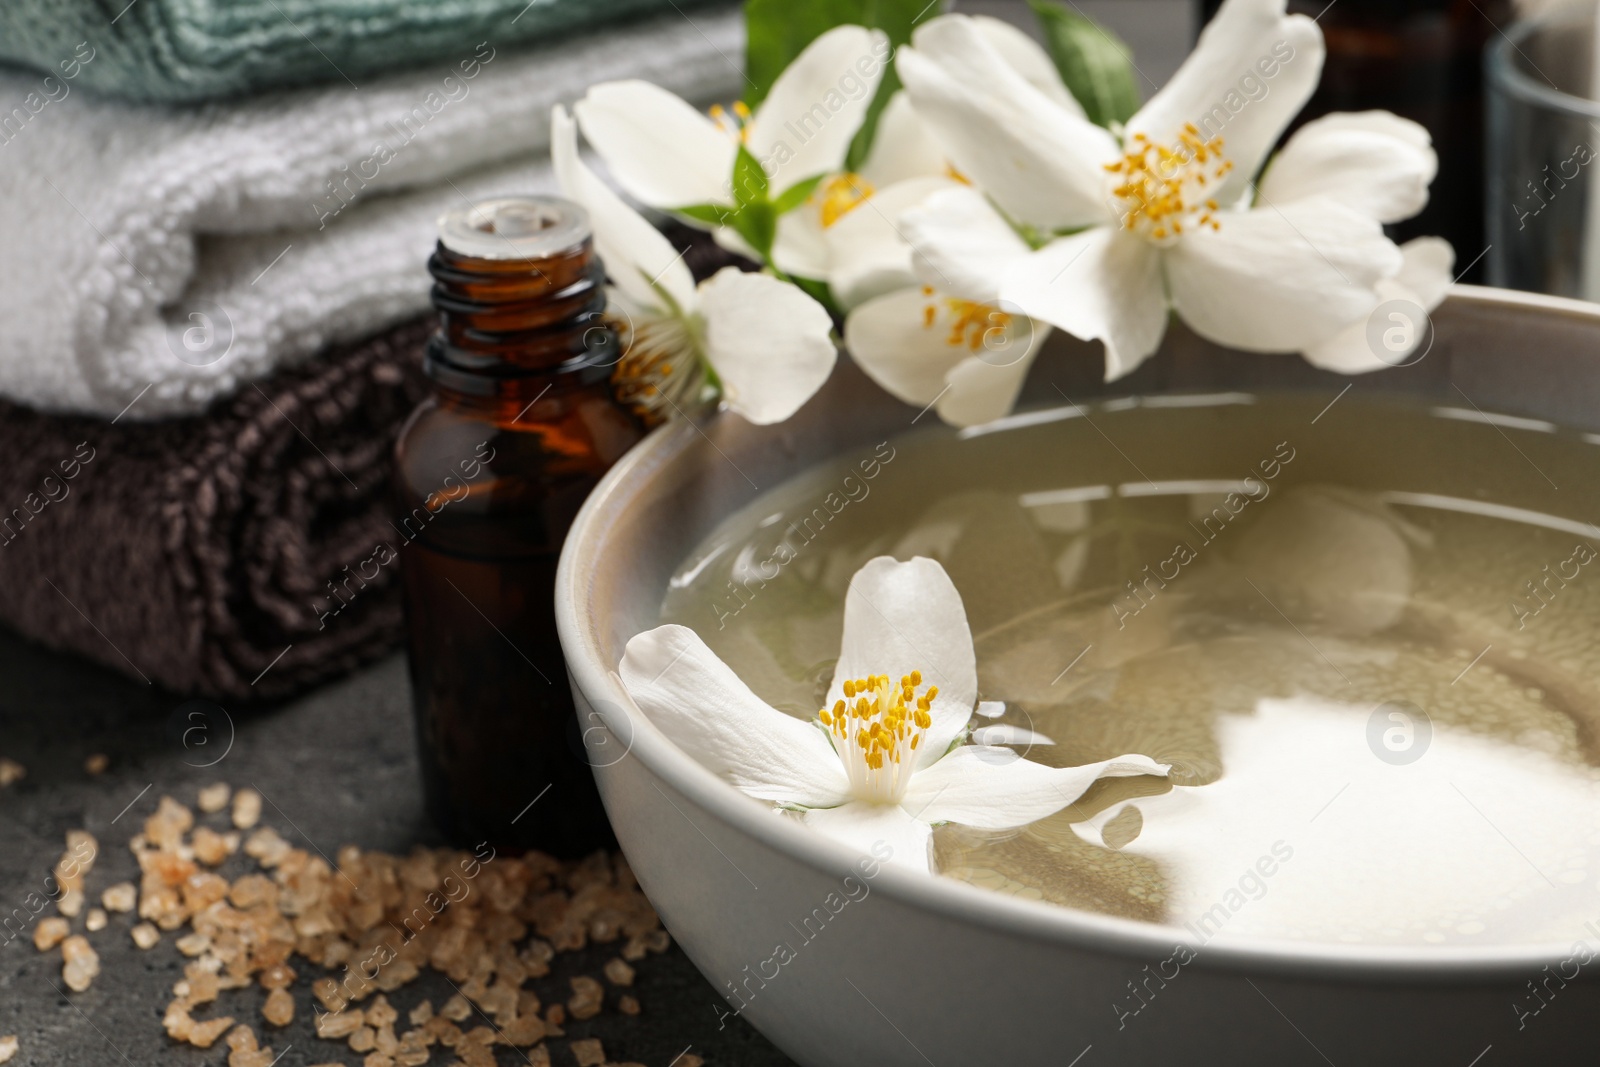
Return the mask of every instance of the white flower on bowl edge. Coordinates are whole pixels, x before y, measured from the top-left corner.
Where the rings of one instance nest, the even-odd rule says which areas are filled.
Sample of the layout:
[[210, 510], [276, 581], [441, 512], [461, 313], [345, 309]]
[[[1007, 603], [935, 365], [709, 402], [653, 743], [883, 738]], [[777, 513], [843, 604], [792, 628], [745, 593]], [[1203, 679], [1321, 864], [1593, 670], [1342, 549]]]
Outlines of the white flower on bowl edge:
[[552, 161], [561, 192], [587, 210], [598, 252], [613, 283], [609, 296], [624, 325], [624, 350], [613, 378], [620, 394], [629, 401], [681, 415], [706, 381], [707, 367], [716, 377], [725, 404], [753, 423], [768, 424], [786, 420], [825, 383], [837, 359], [831, 319], [825, 308], [794, 285], [765, 274], [725, 268], [696, 286], [681, 252], [585, 165], [579, 156], [576, 127], [565, 109], [558, 105], [552, 111]]
[[[831, 170], [807, 200], [779, 219], [775, 264], [786, 273], [826, 281], [837, 305], [846, 313], [873, 296], [923, 283], [912, 270], [911, 250], [897, 221], [900, 214], [935, 192], [958, 187], [965, 179], [952, 167], [919, 118], [904, 90], [892, 94], [879, 118], [869, 152], [855, 171]], [[1062, 106], [1082, 113], [1047, 53], [1021, 30], [995, 17], [972, 15], [971, 26], [1020, 75]]]
[[[890, 56], [889, 40], [881, 31], [843, 24], [826, 31], [804, 49], [776, 79], [766, 97], [753, 112], [738, 103], [731, 112], [717, 107], [709, 117], [667, 90], [637, 79], [593, 85], [573, 109], [586, 139], [605, 162], [613, 178], [630, 196], [653, 208], [668, 211], [707, 207], [731, 211], [737, 208], [735, 161], [741, 146], [763, 167], [775, 202], [812, 179], [840, 172], [851, 144], [864, 119]], [[817, 254], [810, 236], [798, 231], [779, 217], [771, 264], [787, 273], [807, 274]], [[757, 251], [728, 225], [711, 228], [720, 244], [759, 259]]]
[[[936, 193], [962, 189], [968, 180], [948, 161], [903, 90], [893, 95], [880, 121], [873, 147], [859, 173], [834, 180], [852, 182], [866, 193], [839, 218], [827, 219], [828, 202], [821, 202], [822, 224], [813, 221], [810, 202], [785, 219], [795, 231], [809, 226], [826, 255], [817, 257], [838, 305], [847, 313], [844, 342], [860, 367], [885, 390], [910, 405], [935, 408], [941, 420], [960, 426], [985, 422], [1009, 413], [1036, 349], [1049, 334], [1049, 327], [1001, 310], [997, 276], [989, 266], [1027, 252], [1027, 245], [1013, 232], [974, 231], [974, 243], [947, 273], [924, 261], [916, 264], [902, 219], [906, 213]], [[978, 14], [967, 19], [971, 29], [1015, 74], [1060, 108], [1081, 117], [1084, 111], [1063, 82], [1048, 54], [1021, 30], [1001, 20]]]
[[744, 793], [793, 813], [812, 828], [867, 853], [879, 841], [893, 848], [893, 863], [931, 872], [931, 827], [944, 821], [995, 830], [1020, 827], [1061, 810], [1101, 777], [1166, 774], [1170, 768], [1141, 755], [1126, 755], [1081, 767], [1053, 768], [1025, 759], [1009, 748], [965, 742], [977, 701], [976, 662], [971, 634], [959, 593], [938, 562], [920, 556], [905, 562], [878, 556], [856, 572], [846, 595], [840, 656], [823, 711], [807, 722], [766, 704], [687, 627], [666, 624], [631, 638], [618, 670], [629, 697], [674, 743]]
[[[719, 106], [708, 116], [664, 89], [635, 79], [593, 85], [574, 107], [580, 128], [621, 188], [638, 201], [704, 228], [705, 220], [680, 213], [686, 208], [706, 206], [735, 210], [734, 159], [741, 144], [762, 164], [775, 198], [811, 179], [820, 179], [811, 192], [778, 216], [771, 264], [785, 274], [826, 282], [839, 306], [846, 310], [878, 293], [912, 284], [910, 252], [894, 221], [900, 212], [938, 189], [954, 187], [960, 180], [922, 126], [903, 91], [893, 94], [879, 117], [872, 146], [857, 170], [846, 170], [846, 157], [891, 55], [885, 34], [846, 24], [822, 33], [786, 68], [754, 113], [737, 104], [731, 112]], [[1067, 108], [1078, 108], [1045, 52], [1020, 30], [994, 17], [974, 16], [975, 30], [1028, 79]], [[728, 226], [711, 226], [719, 243], [754, 257], [755, 250]]]
[[[983, 423], [1009, 414], [1040, 346], [1051, 328], [1004, 305], [1001, 283], [1011, 264], [1029, 254], [1028, 244], [969, 188], [939, 191], [921, 201], [946, 205], [941, 236], [948, 239], [936, 264], [924, 256], [913, 257], [922, 282], [884, 293], [861, 303], [847, 314], [844, 331], [845, 346], [865, 373], [896, 398], [918, 407], [933, 407], [943, 421], [960, 427]], [[900, 214], [897, 226], [915, 242], [920, 206]], [[965, 208], [971, 217], [959, 222], [954, 215]]]
[[[926, 281], [976, 274], [987, 279], [997, 310], [1038, 319], [1105, 345], [1108, 379], [1125, 375], [1157, 349], [1171, 309], [1208, 340], [1250, 351], [1299, 351], [1325, 367], [1351, 372], [1382, 367], [1357, 328], [1377, 304], [1398, 290], [1437, 302], [1448, 282], [1448, 246], [1434, 238], [1399, 249], [1382, 233], [1382, 224], [1411, 216], [1423, 206], [1438, 163], [1422, 127], [1383, 112], [1328, 116], [1299, 130], [1258, 182], [1252, 181], [1267, 153], [1315, 87], [1325, 49], [1313, 20], [1284, 14], [1284, 0], [1228, 0], [1174, 78], [1116, 132], [1095, 126], [1023, 77], [962, 15], [941, 16], [921, 26], [896, 63], [921, 122], [973, 187], [940, 192], [900, 217]], [[1275, 71], [1268, 92], [1231, 115], [1220, 136], [1206, 136], [1195, 123], [1264, 60]], [[988, 389], [1003, 396], [1025, 376], [1027, 365], [996, 360]], [[875, 330], [913, 338], [916, 325], [909, 300], [895, 325], [882, 313]]]

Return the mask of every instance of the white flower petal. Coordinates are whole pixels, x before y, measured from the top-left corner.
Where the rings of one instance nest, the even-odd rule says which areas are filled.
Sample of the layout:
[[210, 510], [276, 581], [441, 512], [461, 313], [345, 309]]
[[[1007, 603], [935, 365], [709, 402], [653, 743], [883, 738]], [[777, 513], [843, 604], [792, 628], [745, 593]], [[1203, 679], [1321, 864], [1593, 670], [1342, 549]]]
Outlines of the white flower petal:
[[807, 178], [839, 170], [876, 90], [891, 51], [887, 37], [880, 31], [842, 24], [817, 37], [785, 68], [749, 122], [747, 147], [771, 177], [774, 195]]
[[947, 376], [948, 390], [938, 401], [936, 408], [941, 420], [952, 426], [965, 427], [980, 425], [1008, 415], [1013, 409], [1047, 328], [1036, 331], [1034, 322], [1026, 317], [1016, 317], [1007, 331], [1006, 347], [1020, 354], [1015, 358], [997, 353], [965, 357]]
[[847, 315], [844, 331], [845, 348], [868, 376], [897, 399], [919, 408], [932, 403], [946, 387], [946, 374], [970, 355], [964, 346], [948, 344], [946, 331], [925, 323], [925, 310], [934, 299], [924, 295], [918, 286], [891, 292], [866, 301]]
[[604, 160], [612, 176], [633, 197], [653, 207], [666, 209], [707, 203], [732, 204], [731, 176], [736, 149], [733, 139], [685, 101], [658, 86], [636, 79], [595, 84], [573, 108], [585, 137]]
[[[848, 311], [871, 297], [916, 284], [912, 264], [912, 252], [904, 229], [897, 220], [907, 210], [933, 194], [958, 186], [954, 181], [940, 177], [923, 177], [910, 179], [881, 188], [820, 232], [828, 250], [830, 288], [840, 307]], [[784, 221], [780, 221], [779, 237], [781, 241]]]
[[[820, 212], [814, 204], [808, 203], [779, 217], [772, 250], [772, 262], [780, 270], [788, 275], [820, 280], [828, 278], [831, 261], [830, 250], [821, 221]], [[760, 263], [758, 253], [750, 256]]]
[[965, 16], [947, 14], [922, 25], [913, 35], [914, 48], [901, 48], [896, 65], [916, 110], [952, 164], [991, 196], [1012, 218], [1041, 227], [1074, 227], [1102, 222], [1111, 214], [1103, 165], [1121, 155], [1113, 136], [1053, 101], [1015, 70]]
[[1014, 316], [915, 288], [898, 290], [868, 301], [850, 313], [845, 324], [845, 346], [868, 376], [901, 401], [920, 408], [936, 403], [940, 418], [953, 425], [968, 426], [987, 422], [1009, 413], [1049, 329], [1024, 316]]
[[1201, 34], [1196, 47], [1174, 75], [1127, 123], [1127, 136], [1143, 133], [1156, 143], [1174, 147], [1185, 124], [1194, 123], [1204, 137], [1223, 136], [1223, 153], [1235, 168], [1214, 196], [1224, 204], [1230, 204], [1245, 190], [1276, 141], [1316, 88], [1326, 53], [1321, 33], [1314, 20], [1302, 15], [1285, 16], [1286, 0], [1227, 0]]
[[1412, 293], [1419, 304], [1426, 310], [1431, 311], [1443, 301], [1453, 281], [1455, 258], [1453, 247], [1447, 240], [1439, 237], [1419, 237], [1400, 245], [1403, 261], [1395, 280], [1398, 284]]
[[976, 728], [971, 731], [970, 738], [973, 745], [981, 746], [1030, 745], [1051, 745], [1055, 744], [1052, 738], [1031, 729], [1013, 724], [991, 724]]
[[1417, 215], [1427, 203], [1429, 185], [1437, 173], [1437, 158], [1425, 127], [1382, 110], [1355, 114], [1332, 114], [1313, 120], [1295, 132], [1269, 166], [1259, 186], [1264, 199], [1280, 205], [1314, 196], [1328, 197], [1389, 224]]
[[880, 189], [895, 183], [917, 178], [947, 175], [947, 165], [942, 151], [916, 113], [909, 96], [903, 89], [893, 93], [880, 116], [870, 150], [859, 171], [861, 176]]
[[1314, 199], [1223, 215], [1220, 230], [1201, 229], [1165, 251], [1165, 266], [1172, 303], [1191, 329], [1217, 343], [1250, 351], [1301, 352], [1369, 314], [1377, 304], [1376, 283], [1400, 270], [1401, 254], [1375, 220], [1330, 200]]
[[1135, 753], [1080, 767], [1052, 768], [1025, 759], [1009, 749], [969, 745], [956, 748], [942, 759], [914, 775], [902, 804], [919, 819], [931, 823], [951, 822], [987, 829], [1011, 829], [1042, 819], [1076, 801], [1098, 778], [1142, 775], [1166, 776], [1171, 767]]
[[1105, 378], [1111, 381], [1132, 371], [1157, 349], [1167, 322], [1167, 300], [1161, 276], [1160, 252], [1150, 243], [1110, 227], [1100, 227], [1055, 240], [1010, 268], [1002, 287], [1002, 302], [1085, 340], [1099, 339], [1105, 347]]
[[817, 391], [830, 375], [837, 353], [831, 335], [832, 321], [826, 309], [796, 286], [765, 274], [744, 272], [727, 266], [699, 285], [698, 298], [704, 326], [706, 357], [721, 380], [724, 399], [732, 409], [751, 422], [765, 425], [787, 419]]
[[[1424, 341], [1429, 332], [1403, 309], [1391, 309], [1390, 313], [1399, 317], [1380, 327], [1377, 343], [1381, 346], [1391, 333], [1386, 330], [1390, 326], [1406, 329], [1410, 334], [1410, 346], [1402, 333], [1393, 348], [1386, 348], [1380, 357], [1369, 334], [1370, 315], [1348, 325], [1331, 338], [1305, 350], [1303, 358], [1317, 367], [1345, 374], [1365, 373], [1404, 364], [1408, 360], [1415, 345]], [[1452, 280], [1454, 253], [1448, 242], [1436, 237], [1416, 238], [1400, 247], [1404, 262], [1398, 275], [1380, 281], [1377, 286], [1379, 304], [1402, 299], [1429, 312], [1442, 301]]]
[[[1400, 361], [1395, 356], [1380, 358], [1373, 350], [1367, 337], [1368, 317], [1364, 317], [1347, 326], [1326, 340], [1305, 349], [1302, 354], [1307, 362], [1322, 369], [1348, 375], [1368, 373], [1393, 367]], [[1385, 292], [1380, 284], [1380, 297]]]
[[1016, 263], [1029, 255], [1029, 247], [979, 191], [960, 185], [924, 198], [917, 206], [900, 214], [897, 226], [913, 247], [915, 268], [922, 281], [948, 294], [985, 303], [994, 303], [999, 296], [1000, 278]]
[[1090, 844], [1106, 848], [1111, 848], [1104, 838], [1104, 829], [1130, 808], [1142, 814], [1133, 802], [1112, 805], [1081, 822], [1072, 822], [1069, 827], [1077, 837]]
[[997, 718], [1004, 714], [1006, 706], [1004, 701], [980, 701], [974, 712], [979, 716], [987, 718]]
[[1426, 149], [1432, 147], [1432, 138], [1426, 127], [1414, 121], [1384, 110], [1370, 110], [1361, 112], [1334, 112], [1310, 121], [1297, 134], [1312, 126], [1320, 126], [1330, 130], [1346, 128], [1382, 134], [1399, 139], [1418, 149]]
[[840, 657], [825, 703], [830, 707], [843, 696], [843, 681], [885, 673], [893, 681], [919, 670], [925, 683], [939, 686], [930, 710], [932, 724], [919, 746], [918, 765], [924, 765], [937, 758], [964, 729], [974, 709], [977, 693], [975, 656], [970, 629], [960, 595], [940, 564], [920, 556], [903, 563], [885, 555], [870, 560], [853, 576], [846, 594]]
[[[801, 816], [806, 825], [864, 853], [877, 856], [880, 861], [923, 872], [932, 872], [931, 829], [926, 823], [916, 820], [898, 805], [852, 802], [838, 807], [810, 809]], [[889, 859], [882, 859], [887, 848]]]
[[971, 22], [985, 40], [1027, 81], [1064, 109], [1079, 116], [1085, 116], [1082, 106], [1065, 86], [1053, 61], [1045, 50], [1024, 32], [1010, 23], [991, 16], [974, 15]]
[[764, 703], [689, 628], [669, 624], [637, 635], [629, 641], [619, 670], [629, 695], [661, 730], [685, 752], [747, 794], [778, 803], [809, 806], [840, 804], [849, 796], [849, 783], [839, 758], [821, 728], [785, 714]]
[[597, 250], [613, 282], [634, 302], [654, 308], [662, 304], [654, 285], [666, 290], [685, 312], [693, 310], [694, 282], [681, 253], [662, 234], [593, 173], [579, 158], [576, 127], [564, 107], [556, 104], [551, 115], [551, 149], [553, 169], [562, 192], [587, 210]]

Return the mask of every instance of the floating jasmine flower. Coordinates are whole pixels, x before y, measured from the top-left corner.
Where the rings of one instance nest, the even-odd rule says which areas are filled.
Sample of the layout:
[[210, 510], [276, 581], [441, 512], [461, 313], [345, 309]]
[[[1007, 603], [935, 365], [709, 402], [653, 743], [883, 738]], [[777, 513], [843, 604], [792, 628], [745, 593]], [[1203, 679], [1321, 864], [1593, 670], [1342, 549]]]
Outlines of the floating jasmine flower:
[[[879, 841], [893, 848], [893, 861], [923, 871], [932, 870], [931, 827], [944, 821], [997, 830], [1022, 826], [1061, 810], [1101, 777], [1166, 774], [1170, 768], [1140, 755], [1126, 755], [1080, 767], [1054, 768], [1029, 761], [1008, 748], [970, 742], [969, 723], [978, 706], [974, 648], [961, 597], [938, 562], [919, 557], [906, 562], [878, 556], [855, 574], [846, 596], [840, 658], [824, 706], [812, 721], [802, 721], [763, 702], [690, 629], [675, 625], [661, 626], [630, 639], [619, 670], [624, 686], [638, 706], [674, 742], [744, 793], [795, 813], [806, 825], [866, 852]], [[988, 739], [1045, 740], [988, 727]]]

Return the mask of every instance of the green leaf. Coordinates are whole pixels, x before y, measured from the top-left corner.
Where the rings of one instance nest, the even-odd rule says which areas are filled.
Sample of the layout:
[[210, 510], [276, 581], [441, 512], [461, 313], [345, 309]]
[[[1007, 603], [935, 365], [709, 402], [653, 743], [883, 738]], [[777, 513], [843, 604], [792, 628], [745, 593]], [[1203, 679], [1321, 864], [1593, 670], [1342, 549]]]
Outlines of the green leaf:
[[778, 216], [787, 213], [798, 207], [810, 197], [824, 176], [820, 174], [796, 183], [781, 193], [772, 203]]
[[1089, 119], [1101, 126], [1124, 122], [1134, 114], [1141, 102], [1130, 51], [1124, 43], [1096, 22], [1067, 8], [1054, 0], [1028, 0], [1043, 29], [1047, 49], [1066, 86], [1083, 107]]
[[741, 209], [753, 204], [765, 204], [768, 200], [769, 180], [760, 162], [742, 143], [738, 148], [732, 175], [734, 199]]
[[[909, 42], [913, 26], [941, 13], [942, 0], [746, 0], [746, 73], [750, 83], [744, 101], [753, 109], [763, 100], [780, 74], [809, 44], [826, 31], [841, 25], [859, 25], [882, 30], [887, 35], [892, 50], [882, 58], [883, 76], [848, 155], [846, 165], [852, 169], [859, 167], [870, 148], [880, 114], [899, 84], [892, 60], [894, 50]], [[848, 94], [850, 85], [841, 85], [840, 94]]]
[[744, 100], [753, 109], [763, 101], [777, 78], [810, 43], [829, 29], [846, 24], [863, 24], [869, 0], [809, 0], [801, 4], [793, 0], [749, 0], [745, 3], [747, 91]]
[[771, 263], [773, 242], [775, 238], [777, 216], [770, 201], [762, 201], [745, 205], [729, 220], [729, 224], [758, 252], [764, 262]]

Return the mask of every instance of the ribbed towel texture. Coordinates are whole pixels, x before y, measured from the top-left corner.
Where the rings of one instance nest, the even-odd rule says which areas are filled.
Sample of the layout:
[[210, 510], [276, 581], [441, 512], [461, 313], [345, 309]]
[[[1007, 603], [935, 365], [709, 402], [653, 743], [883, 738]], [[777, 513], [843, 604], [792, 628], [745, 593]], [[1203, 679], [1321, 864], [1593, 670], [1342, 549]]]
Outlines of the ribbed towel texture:
[[[408, 544], [390, 488], [393, 443], [402, 423], [429, 388], [421, 370], [421, 351], [435, 324], [431, 316], [405, 323], [368, 342], [336, 349], [241, 392], [204, 415], [145, 424], [77, 416], [48, 416], [0, 401], [0, 623], [52, 647], [81, 654], [122, 674], [181, 693], [229, 700], [283, 696], [345, 673], [393, 647], [403, 632], [397, 573]], [[697, 279], [740, 261], [700, 233], [674, 223], [667, 233]]]
[[396, 591], [401, 535], [390, 526], [392, 449], [399, 426], [425, 392], [420, 353], [433, 324], [423, 319], [245, 389], [209, 415], [148, 425], [45, 415], [0, 402], [0, 443], [9, 461], [0, 465], [0, 620], [27, 637], [89, 658], [128, 676], [183, 693], [230, 699], [282, 695], [344, 673], [391, 647], [403, 626]]
[[573, 32], [700, 6], [702, 0], [315, 0], [8, 0], [0, 6], [0, 58], [54, 75], [84, 41], [99, 53], [78, 80], [83, 87], [131, 101], [191, 102], [320, 82], [364, 84], [375, 74], [469, 50], [485, 39], [498, 48], [550, 40]]
[[[741, 81], [742, 28], [736, 12], [722, 9], [663, 17], [525, 53], [476, 42], [447, 62], [353, 88], [346, 84], [187, 109], [126, 105], [71, 90], [104, 57], [97, 55], [51, 99], [37, 75], [0, 75], [0, 103], [34, 98], [23, 120], [0, 118], [0, 359], [0, 396], [40, 409], [136, 420], [192, 413], [332, 344], [358, 340], [426, 310], [429, 280], [424, 268], [440, 212], [490, 195], [554, 190], [547, 163], [549, 109], [603, 79], [641, 76], [698, 103], [735, 94]], [[208, 6], [139, 0], [138, 7]]]

